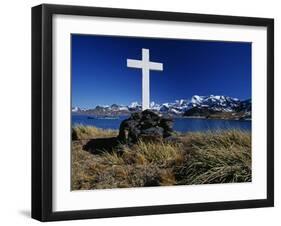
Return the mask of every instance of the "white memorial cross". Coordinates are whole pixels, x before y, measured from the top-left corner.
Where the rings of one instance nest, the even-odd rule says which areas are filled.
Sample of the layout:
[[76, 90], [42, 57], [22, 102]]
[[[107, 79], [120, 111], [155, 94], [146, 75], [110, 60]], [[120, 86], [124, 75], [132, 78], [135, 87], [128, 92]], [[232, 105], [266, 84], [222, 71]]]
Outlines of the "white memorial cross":
[[149, 78], [149, 74], [150, 70], [162, 71], [163, 69], [163, 64], [161, 63], [153, 62], [149, 61], [149, 49], [142, 49], [142, 60], [139, 60], [127, 59], [127, 67], [134, 68], [142, 69], [142, 110], [144, 110], [149, 109], [150, 105], [150, 91], [149, 82], [150, 82]]

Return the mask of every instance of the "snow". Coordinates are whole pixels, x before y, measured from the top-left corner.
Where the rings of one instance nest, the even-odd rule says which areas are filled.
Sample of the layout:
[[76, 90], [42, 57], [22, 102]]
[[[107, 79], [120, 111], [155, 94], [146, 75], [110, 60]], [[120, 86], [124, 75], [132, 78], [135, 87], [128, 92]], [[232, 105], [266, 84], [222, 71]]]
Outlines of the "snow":
[[119, 109], [120, 110], [124, 110], [122, 111], [128, 110], [128, 107], [124, 106], [120, 106]]
[[78, 112], [80, 110], [79, 107], [72, 107], [72, 112]]
[[[153, 101], [150, 104], [150, 108], [153, 110], [163, 112], [168, 112], [174, 114], [182, 114], [187, 110], [194, 107], [205, 108], [214, 109], [212, 110], [227, 112], [232, 112], [236, 110], [234, 109], [242, 104], [240, 103], [251, 104], [251, 99], [241, 101], [237, 98], [233, 98], [226, 96], [218, 95], [214, 95], [204, 96], [194, 95], [190, 100], [184, 99], [179, 99], [174, 102], [168, 102], [160, 104]], [[114, 104], [110, 106], [106, 105], [102, 106], [104, 109], [102, 110], [123, 111], [129, 111], [129, 109], [137, 109], [142, 106], [136, 101], [131, 103], [131, 104], [127, 106], [123, 105], [118, 105]], [[80, 107], [73, 107], [71, 112], [76, 112], [81, 111]]]
[[138, 102], [132, 102], [129, 106], [129, 108], [135, 108], [139, 106], [140, 106], [142, 105], [138, 104]]

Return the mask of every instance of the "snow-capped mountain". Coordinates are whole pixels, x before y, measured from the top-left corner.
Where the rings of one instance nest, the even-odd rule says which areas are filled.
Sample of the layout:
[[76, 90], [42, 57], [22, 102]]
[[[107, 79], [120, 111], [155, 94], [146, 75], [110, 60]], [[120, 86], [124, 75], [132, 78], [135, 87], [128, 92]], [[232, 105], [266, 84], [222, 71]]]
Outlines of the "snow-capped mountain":
[[240, 106], [241, 101], [238, 99], [225, 96], [216, 96], [212, 95], [208, 96], [198, 96], [196, 95], [192, 97], [190, 102], [190, 106], [195, 107], [207, 107], [212, 109], [216, 111], [231, 112], [235, 110], [236, 108]]
[[[251, 116], [251, 99], [243, 101], [239, 100], [239, 99], [226, 96], [218, 96], [213, 95], [207, 96], [202, 96], [194, 95], [190, 100], [186, 99], [175, 100], [174, 102], [164, 103], [160, 104], [153, 102], [150, 103], [150, 109], [156, 112], [163, 114], [173, 115], [180, 116], [203, 116], [216, 115], [220, 113], [225, 116], [226, 115], [239, 115], [239, 117], [247, 116], [249, 119]], [[83, 110], [83, 113], [98, 115], [125, 115], [135, 111], [141, 111], [141, 105], [137, 102], [133, 102], [127, 106], [114, 104], [103, 106], [97, 106], [93, 109]], [[82, 111], [77, 107], [72, 108], [72, 112], [77, 113], [82, 113]]]
[[251, 119], [251, 99], [242, 101], [237, 98], [234, 98], [226, 96], [217, 96], [213, 95], [207, 96], [198, 96], [196, 95], [192, 97], [187, 110], [184, 112], [183, 116], [194, 116], [210, 118], [214, 118], [235, 119]]
[[142, 105], [137, 102], [132, 102], [128, 107], [129, 111], [138, 111], [139, 110], [140, 112]]
[[82, 110], [78, 107], [72, 107], [72, 112], [78, 112]]
[[183, 99], [170, 103], [164, 103], [160, 105], [158, 105], [155, 109], [155, 103], [150, 109], [157, 110], [163, 113], [166, 112], [171, 112], [177, 114], [181, 114], [192, 108], [196, 107], [201, 108], [207, 108], [211, 109], [215, 111], [230, 112], [234, 111], [238, 108], [239, 108], [242, 102], [238, 99], [225, 96], [216, 96], [212, 95], [208, 96], [201, 96], [195, 95], [189, 100]]

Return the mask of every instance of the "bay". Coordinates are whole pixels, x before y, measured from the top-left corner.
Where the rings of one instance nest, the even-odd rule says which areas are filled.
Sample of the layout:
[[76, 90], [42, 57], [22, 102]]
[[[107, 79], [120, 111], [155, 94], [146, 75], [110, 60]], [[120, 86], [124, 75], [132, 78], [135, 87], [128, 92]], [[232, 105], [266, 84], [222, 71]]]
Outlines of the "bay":
[[[232, 120], [214, 119], [192, 118], [174, 118], [174, 125], [173, 127], [175, 131], [182, 132], [199, 132], [219, 130], [239, 129], [240, 130], [251, 131], [251, 120]], [[93, 126], [104, 129], [118, 129], [122, 121], [129, 116], [109, 117], [106, 118], [102, 117], [94, 117], [86, 115], [72, 115], [72, 126], [79, 125], [89, 126]]]

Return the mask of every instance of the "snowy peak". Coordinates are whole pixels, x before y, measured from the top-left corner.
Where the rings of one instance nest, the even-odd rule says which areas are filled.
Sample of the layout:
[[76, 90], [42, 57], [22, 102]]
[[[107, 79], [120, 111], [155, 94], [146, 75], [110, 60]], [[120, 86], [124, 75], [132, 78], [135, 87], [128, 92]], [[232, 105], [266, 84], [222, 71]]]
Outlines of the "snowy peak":
[[[248, 115], [251, 115], [251, 99], [246, 100], [242, 101], [236, 98], [220, 95], [214, 95], [204, 96], [194, 95], [190, 100], [186, 99], [181, 99], [170, 102], [159, 104], [152, 101], [150, 104], [150, 109], [156, 112], [163, 114], [182, 116], [188, 115], [192, 112], [201, 113], [199, 112], [210, 113], [215, 112], [228, 113], [247, 112]], [[115, 115], [130, 114], [130, 112], [141, 111], [142, 105], [137, 102], [133, 102], [127, 106], [123, 105], [113, 104], [111, 105], [97, 106], [93, 109], [83, 110], [77, 107], [72, 107], [72, 112], [77, 113], [81, 113], [101, 115]]]
[[191, 102], [193, 104], [200, 104], [203, 100], [205, 97], [203, 96], [194, 95], [193, 97], [192, 95]]
[[132, 108], [136, 108], [142, 106], [137, 102], [133, 102], [127, 107]]
[[210, 108], [214, 110], [220, 111], [231, 112], [241, 104], [241, 102], [239, 99], [226, 96], [213, 95], [207, 96], [200, 96], [196, 95], [191, 98], [190, 106], [193, 107], [206, 107]]
[[78, 112], [82, 110], [78, 107], [72, 107], [72, 111], [71, 109], [72, 112]]

